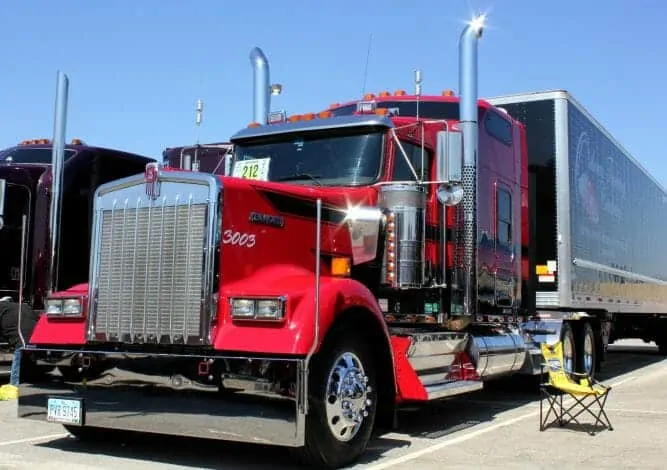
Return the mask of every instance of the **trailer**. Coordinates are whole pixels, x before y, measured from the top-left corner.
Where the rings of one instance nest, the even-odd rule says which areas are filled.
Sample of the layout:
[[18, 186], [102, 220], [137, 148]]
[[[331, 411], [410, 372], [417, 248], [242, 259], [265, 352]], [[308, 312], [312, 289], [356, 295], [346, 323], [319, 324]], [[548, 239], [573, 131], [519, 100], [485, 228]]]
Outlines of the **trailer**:
[[[595, 177], [585, 175], [591, 160], [583, 142], [576, 184], [585, 190], [579, 200], [560, 202], [569, 191], [568, 135], [562, 116], [574, 119], [577, 114], [557, 112], [545, 131], [517, 111], [505, 111], [477, 97], [477, 43], [483, 32], [483, 21], [473, 21], [464, 28], [459, 45], [459, 94], [426, 95], [421, 92], [421, 72], [415, 76], [415, 92], [380, 92], [317, 112], [293, 115], [269, 113], [268, 62], [256, 48], [250, 56], [255, 69], [253, 122], [232, 136], [231, 173], [225, 176], [147, 165], [143, 173], [102, 184], [95, 193], [89, 282], [52, 293], [21, 358], [40, 364], [75, 364], [82, 376], [28, 378], [20, 383], [19, 417], [61, 424], [82, 440], [103, 436], [105, 428], [288, 446], [301, 461], [337, 469], [362, 457], [374, 432], [395, 426], [399, 407], [455, 397], [483, 389], [486, 382], [500, 377], [541, 373], [541, 343], [564, 340], [568, 371], [585, 370], [594, 373], [619, 318], [659, 318], [656, 300], [630, 312], [620, 311], [643, 299], [637, 293], [661, 290], [660, 274], [624, 256], [609, 260], [609, 244], [595, 250], [578, 219], [586, 217], [605, 225], [622, 206], [617, 192], [600, 199]], [[631, 219], [635, 228], [641, 215], [665, 219], [653, 200], [633, 199], [634, 205], [652, 207]], [[646, 236], [614, 226], [597, 231], [636, 246], [623, 236]], [[540, 216], [553, 205], [556, 213], [556, 235]], [[626, 196], [638, 197], [641, 188], [626, 186]], [[623, 172], [609, 184], [619, 192]], [[556, 100], [555, 109], [572, 100]]]
[[[661, 235], [667, 227], [667, 192], [568, 91], [555, 90], [488, 98], [488, 102], [502, 108], [526, 127], [529, 166], [532, 240], [529, 246], [530, 274], [535, 307], [551, 317], [558, 317], [558, 311], [574, 311], [586, 313], [603, 335], [595, 338], [599, 355], [604, 355], [608, 343], [625, 338], [638, 338], [657, 343], [660, 354], [667, 354], [667, 248]], [[584, 348], [582, 332], [577, 330], [575, 349]], [[583, 372], [594, 373], [594, 362]]]
[[[54, 165], [54, 144], [50, 139], [27, 139], [14, 146], [0, 150], [0, 268], [0, 302], [19, 302], [30, 308], [37, 317], [44, 311], [44, 299], [52, 292], [87, 281], [89, 266], [88, 257], [92, 227], [92, 210], [95, 190], [102, 184], [143, 171], [147, 163], [154, 162], [154, 159], [124, 151], [87, 144], [77, 137], [62, 147], [62, 153], [55, 160], [62, 163]], [[0, 330], [0, 375], [8, 374], [15, 346], [19, 344], [18, 331], [13, 331], [6, 338]]]

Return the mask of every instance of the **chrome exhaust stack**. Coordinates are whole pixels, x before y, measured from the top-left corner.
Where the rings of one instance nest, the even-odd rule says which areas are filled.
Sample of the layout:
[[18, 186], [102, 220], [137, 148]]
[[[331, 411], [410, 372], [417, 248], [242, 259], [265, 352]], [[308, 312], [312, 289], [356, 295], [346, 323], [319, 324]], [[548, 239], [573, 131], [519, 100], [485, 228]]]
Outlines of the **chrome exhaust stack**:
[[462, 204], [463, 218], [463, 311], [463, 315], [472, 315], [476, 312], [477, 290], [477, 182], [478, 138], [478, 61], [477, 52], [478, 42], [483, 33], [485, 17], [481, 15], [470, 21], [460, 36], [459, 45], [459, 71], [460, 121], [459, 126], [463, 135], [463, 165], [462, 170], [463, 196]]
[[4, 226], [4, 206], [5, 202], [6, 184], [6, 180], [4, 179], [0, 179], [0, 231]]
[[270, 96], [271, 92], [270, 79], [270, 70], [268, 60], [262, 50], [258, 47], [254, 47], [250, 53], [250, 60], [253, 70], [253, 122], [261, 124], [266, 124], [268, 120], [268, 116], [270, 111]]
[[65, 150], [66, 126], [68, 101], [69, 79], [67, 75], [59, 71], [57, 77], [54, 123], [54, 134], [52, 144], [52, 176], [49, 227], [49, 242], [50, 252], [48, 284], [48, 295], [58, 288], [57, 269], [57, 255], [59, 239], [62, 202], [62, 191]]

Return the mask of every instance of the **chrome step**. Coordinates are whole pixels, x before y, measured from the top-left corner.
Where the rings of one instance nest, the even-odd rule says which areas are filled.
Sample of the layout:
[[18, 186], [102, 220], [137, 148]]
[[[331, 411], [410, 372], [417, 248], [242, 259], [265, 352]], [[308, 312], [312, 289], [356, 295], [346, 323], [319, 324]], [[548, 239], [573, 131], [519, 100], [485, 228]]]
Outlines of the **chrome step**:
[[[465, 332], [423, 331], [408, 328], [402, 329], [392, 328], [392, 334], [398, 336], [408, 336], [412, 342], [407, 352], [407, 359], [419, 378], [426, 391], [428, 401], [463, 394], [482, 389], [484, 384], [478, 380], [461, 380], [461, 365], [459, 361], [461, 354], [466, 352], [471, 341], [471, 336]], [[474, 365], [470, 363], [470, 371], [474, 373]]]

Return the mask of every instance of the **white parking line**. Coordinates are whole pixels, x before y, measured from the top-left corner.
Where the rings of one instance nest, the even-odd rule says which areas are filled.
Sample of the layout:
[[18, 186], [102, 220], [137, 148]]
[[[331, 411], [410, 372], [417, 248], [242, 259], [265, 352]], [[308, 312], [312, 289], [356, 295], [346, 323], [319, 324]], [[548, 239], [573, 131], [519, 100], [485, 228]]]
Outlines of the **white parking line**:
[[[385, 469], [417, 459], [421, 457], [438, 451], [444, 448], [460, 443], [501, 428], [506, 427], [511, 425], [539, 415], [539, 410], [533, 410], [531, 412], [475, 430], [465, 433], [456, 437], [444, 437], [440, 439], [436, 443], [424, 448], [393, 459], [389, 459], [380, 463], [363, 467], [366, 470], [380, 470]], [[639, 379], [642, 381], [665, 374], [667, 370], [665, 367], [666, 361], [662, 361], [640, 369], [649, 373], [636, 377], [637, 371], [620, 376], [617, 381], [610, 385], [614, 388]], [[520, 407], [524, 409], [532, 408], [535, 404]]]
[[8, 446], [17, 444], [28, 443], [43, 441], [54, 439], [67, 437], [70, 434], [66, 433], [59, 433], [61, 434], [56, 434], [39, 436], [30, 438], [27, 438], [9, 441], [0, 441], [0, 447], [4, 446]]

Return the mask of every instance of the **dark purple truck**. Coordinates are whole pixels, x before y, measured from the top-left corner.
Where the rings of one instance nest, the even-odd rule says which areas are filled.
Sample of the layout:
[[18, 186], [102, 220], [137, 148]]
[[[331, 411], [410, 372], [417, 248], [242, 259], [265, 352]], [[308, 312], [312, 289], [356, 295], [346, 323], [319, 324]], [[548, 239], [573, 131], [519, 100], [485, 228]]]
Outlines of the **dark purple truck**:
[[[118, 150], [87, 145], [77, 139], [64, 146], [63, 164], [57, 166], [57, 172], [62, 168], [62, 183], [58, 189], [53, 183], [53, 146], [47, 138], [23, 142], [0, 152], [0, 300], [19, 301], [21, 287], [23, 302], [29, 305], [39, 314], [43, 307], [43, 300], [49, 289], [56, 289], [87, 281], [92, 210], [95, 191], [101, 184], [124, 177], [144, 172], [147, 163], [155, 159]], [[11, 362], [10, 338], [0, 337], [0, 375], [6, 372]], [[54, 228], [57, 250], [51, 249], [50, 226]], [[57, 218], [52, 218], [51, 197], [56, 197]], [[25, 232], [25, 242], [22, 249], [21, 234]], [[52, 265], [52, 250], [56, 254]]]
[[215, 143], [178, 147], [166, 148], [163, 152], [163, 156], [164, 164], [174, 168], [178, 168], [218, 175], [225, 175], [228, 170], [228, 166], [232, 150], [232, 144], [227, 142]]

